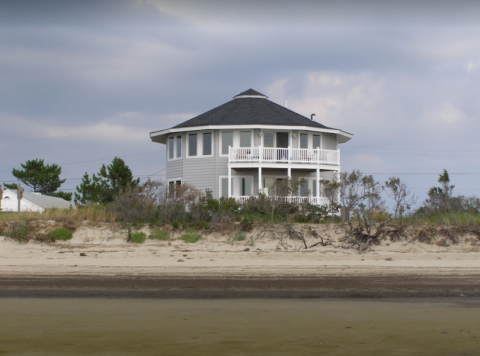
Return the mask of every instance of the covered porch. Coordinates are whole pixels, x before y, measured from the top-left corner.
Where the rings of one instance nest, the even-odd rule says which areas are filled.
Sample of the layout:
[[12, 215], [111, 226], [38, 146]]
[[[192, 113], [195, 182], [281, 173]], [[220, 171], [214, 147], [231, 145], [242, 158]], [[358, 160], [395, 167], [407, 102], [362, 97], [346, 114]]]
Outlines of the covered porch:
[[337, 171], [335, 170], [322, 168], [304, 167], [287, 167], [283, 168], [265, 167], [260, 166], [255, 168], [239, 167], [229, 167], [229, 172], [228, 176], [220, 177], [220, 197], [232, 197], [239, 201], [244, 201], [259, 193], [263, 193], [267, 196], [272, 196], [272, 186], [278, 181], [286, 179], [293, 179], [304, 180], [296, 193], [283, 198], [296, 203], [302, 203], [307, 201], [311, 204], [316, 205], [324, 205], [328, 203], [326, 199], [322, 194], [319, 180], [332, 180]]

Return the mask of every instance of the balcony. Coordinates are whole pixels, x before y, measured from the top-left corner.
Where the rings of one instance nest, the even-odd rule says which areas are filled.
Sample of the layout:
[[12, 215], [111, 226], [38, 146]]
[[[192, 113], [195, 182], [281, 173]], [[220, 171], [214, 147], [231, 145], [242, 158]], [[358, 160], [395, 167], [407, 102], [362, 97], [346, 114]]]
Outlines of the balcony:
[[235, 148], [230, 147], [229, 152], [229, 163], [260, 163], [299, 164], [326, 165], [340, 165], [340, 150], [314, 149], [284, 148], [249, 147]]
[[[276, 199], [280, 199], [284, 201], [296, 204], [300, 204], [307, 203], [307, 202], [312, 205], [328, 205], [329, 203], [327, 198], [323, 197], [317, 197], [307, 196], [309, 197], [301, 196], [290, 196], [286, 197], [276, 197]], [[250, 199], [256, 199], [256, 198], [255, 194], [254, 196], [230, 196], [233, 198], [238, 201], [242, 203]]]

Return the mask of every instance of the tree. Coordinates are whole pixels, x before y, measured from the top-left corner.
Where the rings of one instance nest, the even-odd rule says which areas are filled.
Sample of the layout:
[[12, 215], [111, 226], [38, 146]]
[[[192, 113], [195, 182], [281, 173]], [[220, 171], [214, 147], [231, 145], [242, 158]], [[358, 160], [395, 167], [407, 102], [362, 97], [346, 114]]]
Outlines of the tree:
[[441, 185], [441, 187], [431, 187], [428, 193], [428, 197], [423, 205], [429, 210], [434, 211], [444, 211], [448, 210], [452, 208], [452, 195], [454, 187], [453, 185], [450, 185], [450, 179], [447, 171], [444, 169], [442, 174], [439, 175], [438, 181]]
[[56, 197], [63, 199], [67, 201], [71, 201], [72, 199], [73, 193], [71, 192], [57, 191], [59, 192], [55, 192], [47, 195], [51, 196]]
[[19, 180], [36, 192], [48, 195], [55, 192], [65, 181], [65, 179], [60, 179], [60, 175], [62, 170], [61, 167], [55, 164], [50, 165], [50, 164], [45, 165], [43, 159], [37, 159], [33, 160], [27, 160], [25, 164], [21, 164], [23, 169], [13, 169], [12, 174]]
[[[43, 159], [36, 159], [34, 160], [28, 160], [23, 164], [21, 164], [22, 169], [13, 169], [12, 174], [19, 180], [29, 187], [35, 192], [51, 196], [59, 197], [68, 201], [70, 201], [73, 194], [56, 190], [67, 180], [63, 179], [59, 179], [62, 171], [61, 167], [56, 164], [45, 164]], [[15, 184], [9, 184], [5, 183], [5, 188], [16, 190], [18, 186]]]
[[94, 173], [91, 180], [87, 171], [82, 178], [82, 181], [80, 185], [76, 187], [76, 191], [74, 195], [75, 196], [74, 200], [76, 204], [81, 205], [86, 205], [92, 203], [100, 203], [100, 187], [99, 180]]
[[328, 208], [331, 215], [331, 220], [333, 224], [334, 218], [334, 214], [338, 212], [340, 207], [340, 195], [341, 183], [334, 176], [334, 179], [330, 181], [331, 180], [321, 180], [319, 181], [321, 185], [323, 192], [324, 197], [328, 200]]
[[76, 187], [75, 200], [76, 204], [84, 205], [90, 203], [108, 203], [112, 202], [115, 196], [124, 191], [137, 187], [139, 183], [139, 179], [134, 179], [131, 170], [122, 159], [115, 157], [110, 165], [106, 166], [103, 164], [98, 174], [97, 175], [93, 174], [91, 180], [87, 172], [85, 173], [82, 179], [82, 183]]
[[399, 178], [395, 177], [390, 177], [388, 181], [385, 182], [385, 186], [383, 188], [386, 192], [389, 197], [393, 199], [395, 203], [394, 212], [394, 218], [397, 219], [399, 214], [401, 219], [403, 214], [406, 210], [410, 210], [412, 205], [415, 204], [416, 200], [415, 196], [409, 191], [405, 183], [401, 182]]

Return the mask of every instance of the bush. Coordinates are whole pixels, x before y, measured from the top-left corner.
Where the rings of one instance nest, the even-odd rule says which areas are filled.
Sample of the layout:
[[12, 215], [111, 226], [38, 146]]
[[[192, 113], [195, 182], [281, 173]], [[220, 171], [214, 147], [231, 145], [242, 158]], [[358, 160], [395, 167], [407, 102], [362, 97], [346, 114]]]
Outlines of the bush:
[[200, 234], [194, 231], [190, 231], [185, 233], [180, 236], [180, 239], [184, 240], [187, 243], [195, 243], [200, 240], [201, 236]]
[[52, 231], [47, 235], [49, 235], [53, 236], [56, 240], [61, 240], [63, 241], [72, 239], [73, 233], [63, 228], [59, 228]]
[[131, 234], [129, 242], [136, 243], [143, 243], [145, 240], [147, 236], [144, 232], [137, 232]]
[[245, 232], [241, 231], [236, 231], [233, 238], [233, 241], [244, 241], [246, 240], [246, 236]]
[[25, 243], [29, 241], [30, 239], [34, 237], [35, 233], [35, 229], [28, 223], [15, 223], [13, 224], [12, 224], [9, 230], [5, 235], [11, 238], [16, 241]]
[[170, 233], [167, 231], [162, 230], [158, 229], [154, 229], [148, 237], [150, 239], [154, 239], [164, 241], [169, 239], [170, 237]]
[[249, 230], [252, 228], [254, 221], [254, 220], [253, 216], [249, 215], [245, 215], [241, 218], [240, 223], [242, 227], [242, 230], [248, 231]]

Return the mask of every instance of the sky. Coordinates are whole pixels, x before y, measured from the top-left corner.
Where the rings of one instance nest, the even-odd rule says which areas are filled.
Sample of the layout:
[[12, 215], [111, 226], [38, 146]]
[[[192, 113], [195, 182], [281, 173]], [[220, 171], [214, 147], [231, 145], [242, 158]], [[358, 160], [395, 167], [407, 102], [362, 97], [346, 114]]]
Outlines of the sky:
[[238, 1], [86, 0], [80, 1], [0, 0], [0, 182], [16, 181], [10, 172], [28, 160], [39, 158], [62, 166], [62, 177], [68, 179], [60, 189], [72, 192], [85, 172], [95, 173], [116, 156], [123, 158], [136, 177], [162, 180], [165, 172], [165, 145], [150, 142], [149, 132], [171, 127], [231, 100], [236, 94], [251, 88], [269, 96], [271, 100], [308, 117], [314, 112], [316, 121], [354, 134], [353, 139], [340, 146], [343, 172], [358, 169], [382, 182], [392, 176], [399, 176], [422, 203], [429, 188], [437, 184], [438, 174], [447, 168], [457, 195], [480, 195], [480, 139], [480, 1]]

